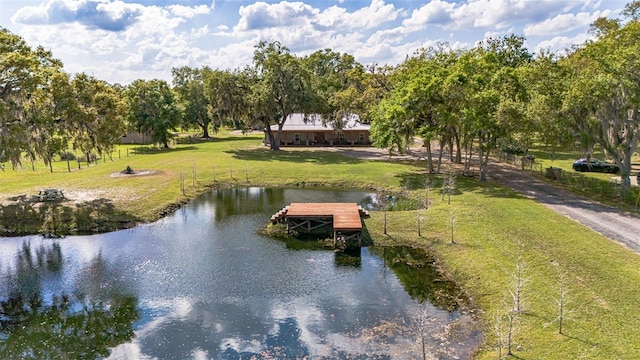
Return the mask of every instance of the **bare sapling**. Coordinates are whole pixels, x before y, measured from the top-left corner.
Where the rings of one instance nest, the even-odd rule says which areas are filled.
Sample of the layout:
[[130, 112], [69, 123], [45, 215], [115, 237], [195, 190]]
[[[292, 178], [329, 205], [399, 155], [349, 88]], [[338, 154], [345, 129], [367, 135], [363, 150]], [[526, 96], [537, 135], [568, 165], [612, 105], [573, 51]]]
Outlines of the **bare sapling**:
[[521, 253], [523, 248], [521, 243], [518, 240], [518, 248], [516, 258], [516, 262], [514, 271], [511, 277], [512, 282], [509, 288], [509, 292], [511, 300], [507, 307], [507, 311], [505, 315], [507, 323], [506, 336], [505, 346], [507, 351], [505, 355], [512, 356], [514, 339], [518, 327], [523, 306], [523, 292], [528, 281], [526, 277], [526, 266]]
[[563, 334], [563, 326], [565, 321], [574, 320], [568, 315], [572, 312], [568, 305], [570, 305], [570, 300], [568, 295], [569, 291], [568, 286], [568, 280], [566, 274], [558, 267], [558, 291], [556, 300], [557, 308], [557, 315], [554, 321], [558, 326], [558, 334]]
[[413, 188], [412, 187], [411, 180], [407, 179], [403, 182], [403, 186], [402, 186], [404, 194], [402, 195], [408, 196], [409, 191]]
[[565, 316], [565, 308], [566, 292], [566, 288], [564, 279], [564, 275], [559, 271], [559, 291], [557, 303], [558, 305], [558, 315], [557, 319], [558, 325], [558, 333], [561, 334], [563, 333], [563, 323]]
[[[501, 310], [496, 310], [493, 326], [493, 330], [496, 337], [496, 343], [498, 350], [498, 358], [501, 359], [513, 355], [514, 343], [519, 327], [520, 314], [514, 311], [515, 305], [509, 301], [504, 301]], [[502, 351], [506, 351], [504, 355]]]
[[517, 327], [519, 318], [519, 314], [513, 311], [513, 310], [508, 311], [506, 315], [507, 323], [506, 344], [506, 349], [507, 351], [506, 356], [510, 356], [513, 355], [513, 344], [515, 335], [517, 331]]
[[451, 235], [450, 242], [451, 244], [455, 244], [454, 237], [454, 230], [456, 218], [455, 217], [455, 212], [453, 208], [451, 208], [449, 214], [449, 223], [451, 231]]
[[424, 187], [425, 193], [424, 204], [423, 204], [425, 209], [429, 209], [430, 199], [430, 191], [436, 187], [436, 181], [431, 179], [430, 180], [429, 174], [426, 174], [424, 182]]
[[492, 329], [496, 338], [496, 345], [498, 353], [498, 359], [503, 359], [503, 351], [505, 344], [504, 316], [497, 310], [496, 310], [494, 318], [492, 325]]
[[525, 287], [529, 280], [525, 277], [527, 268], [521, 254], [516, 255], [516, 262], [514, 271], [512, 275], [512, 285], [510, 289], [510, 293], [513, 301], [513, 311], [519, 314], [522, 310], [523, 304], [522, 294]]
[[445, 196], [446, 194], [448, 198], [448, 204], [452, 203], [451, 202], [451, 196], [455, 189], [455, 175], [452, 171], [448, 171], [447, 176], [443, 179], [442, 192], [442, 199], [444, 202]]

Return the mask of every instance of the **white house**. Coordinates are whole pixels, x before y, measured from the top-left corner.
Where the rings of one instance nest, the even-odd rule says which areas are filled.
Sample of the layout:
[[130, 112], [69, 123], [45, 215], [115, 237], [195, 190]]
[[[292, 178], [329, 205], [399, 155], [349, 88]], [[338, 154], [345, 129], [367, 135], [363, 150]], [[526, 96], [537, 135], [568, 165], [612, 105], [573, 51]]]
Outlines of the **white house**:
[[[323, 124], [322, 120], [319, 115], [313, 114], [305, 116], [303, 113], [296, 113], [289, 116], [285, 122], [280, 137], [281, 146], [370, 146], [370, 125], [359, 122], [359, 116], [354, 114], [347, 117], [343, 118], [343, 125], [341, 129], [335, 130], [333, 121]], [[278, 125], [272, 125], [270, 128], [276, 138], [278, 131]], [[265, 135], [264, 144], [269, 145], [269, 139], [265, 130]]]

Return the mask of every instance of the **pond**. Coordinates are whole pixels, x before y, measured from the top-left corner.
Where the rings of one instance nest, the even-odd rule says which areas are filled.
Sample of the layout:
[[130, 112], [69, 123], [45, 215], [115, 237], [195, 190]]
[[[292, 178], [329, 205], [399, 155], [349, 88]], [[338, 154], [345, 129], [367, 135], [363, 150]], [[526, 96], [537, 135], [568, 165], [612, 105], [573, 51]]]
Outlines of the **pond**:
[[60, 358], [163, 359], [283, 359], [300, 358], [331, 359], [397, 359], [422, 358], [421, 334], [425, 334], [427, 353], [450, 357], [469, 358], [480, 341], [480, 334], [473, 329], [473, 321], [440, 293], [443, 287], [432, 289], [436, 275], [431, 268], [420, 265], [411, 271], [402, 257], [425, 258], [406, 249], [378, 249], [364, 247], [352, 255], [326, 250], [294, 249], [259, 232], [273, 213], [291, 202], [357, 202], [367, 207], [376, 194], [353, 191], [290, 189], [241, 188], [212, 191], [193, 201], [172, 215], [157, 222], [126, 230], [90, 236], [75, 236], [54, 240], [37, 237], [0, 238], [0, 298], [3, 310], [0, 316], [0, 354], [2, 358]]

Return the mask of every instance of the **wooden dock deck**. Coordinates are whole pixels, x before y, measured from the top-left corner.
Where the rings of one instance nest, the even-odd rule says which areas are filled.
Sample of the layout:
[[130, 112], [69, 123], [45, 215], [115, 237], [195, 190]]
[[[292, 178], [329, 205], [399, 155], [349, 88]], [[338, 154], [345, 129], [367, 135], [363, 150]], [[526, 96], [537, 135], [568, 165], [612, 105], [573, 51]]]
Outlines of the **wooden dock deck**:
[[283, 208], [271, 217], [271, 223], [275, 223], [285, 220], [287, 224], [287, 232], [294, 230], [311, 232], [316, 229], [326, 226], [331, 226], [334, 234], [334, 241], [342, 240], [344, 242], [349, 239], [357, 236], [359, 241], [362, 228], [361, 217], [369, 217], [369, 212], [356, 203], [291, 203], [290, 205]]

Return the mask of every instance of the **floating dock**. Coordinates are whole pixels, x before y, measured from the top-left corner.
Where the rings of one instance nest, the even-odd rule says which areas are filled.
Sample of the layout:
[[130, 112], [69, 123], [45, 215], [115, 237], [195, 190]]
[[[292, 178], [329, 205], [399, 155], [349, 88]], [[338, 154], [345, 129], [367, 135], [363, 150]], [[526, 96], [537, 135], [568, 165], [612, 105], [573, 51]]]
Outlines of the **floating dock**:
[[328, 226], [332, 228], [334, 240], [334, 244], [341, 242], [345, 244], [350, 239], [356, 239], [361, 247], [362, 217], [369, 217], [369, 212], [356, 203], [292, 203], [276, 213], [271, 217], [271, 222], [275, 224], [282, 221], [286, 222], [288, 234], [295, 230], [301, 232], [310, 232], [317, 229]]

